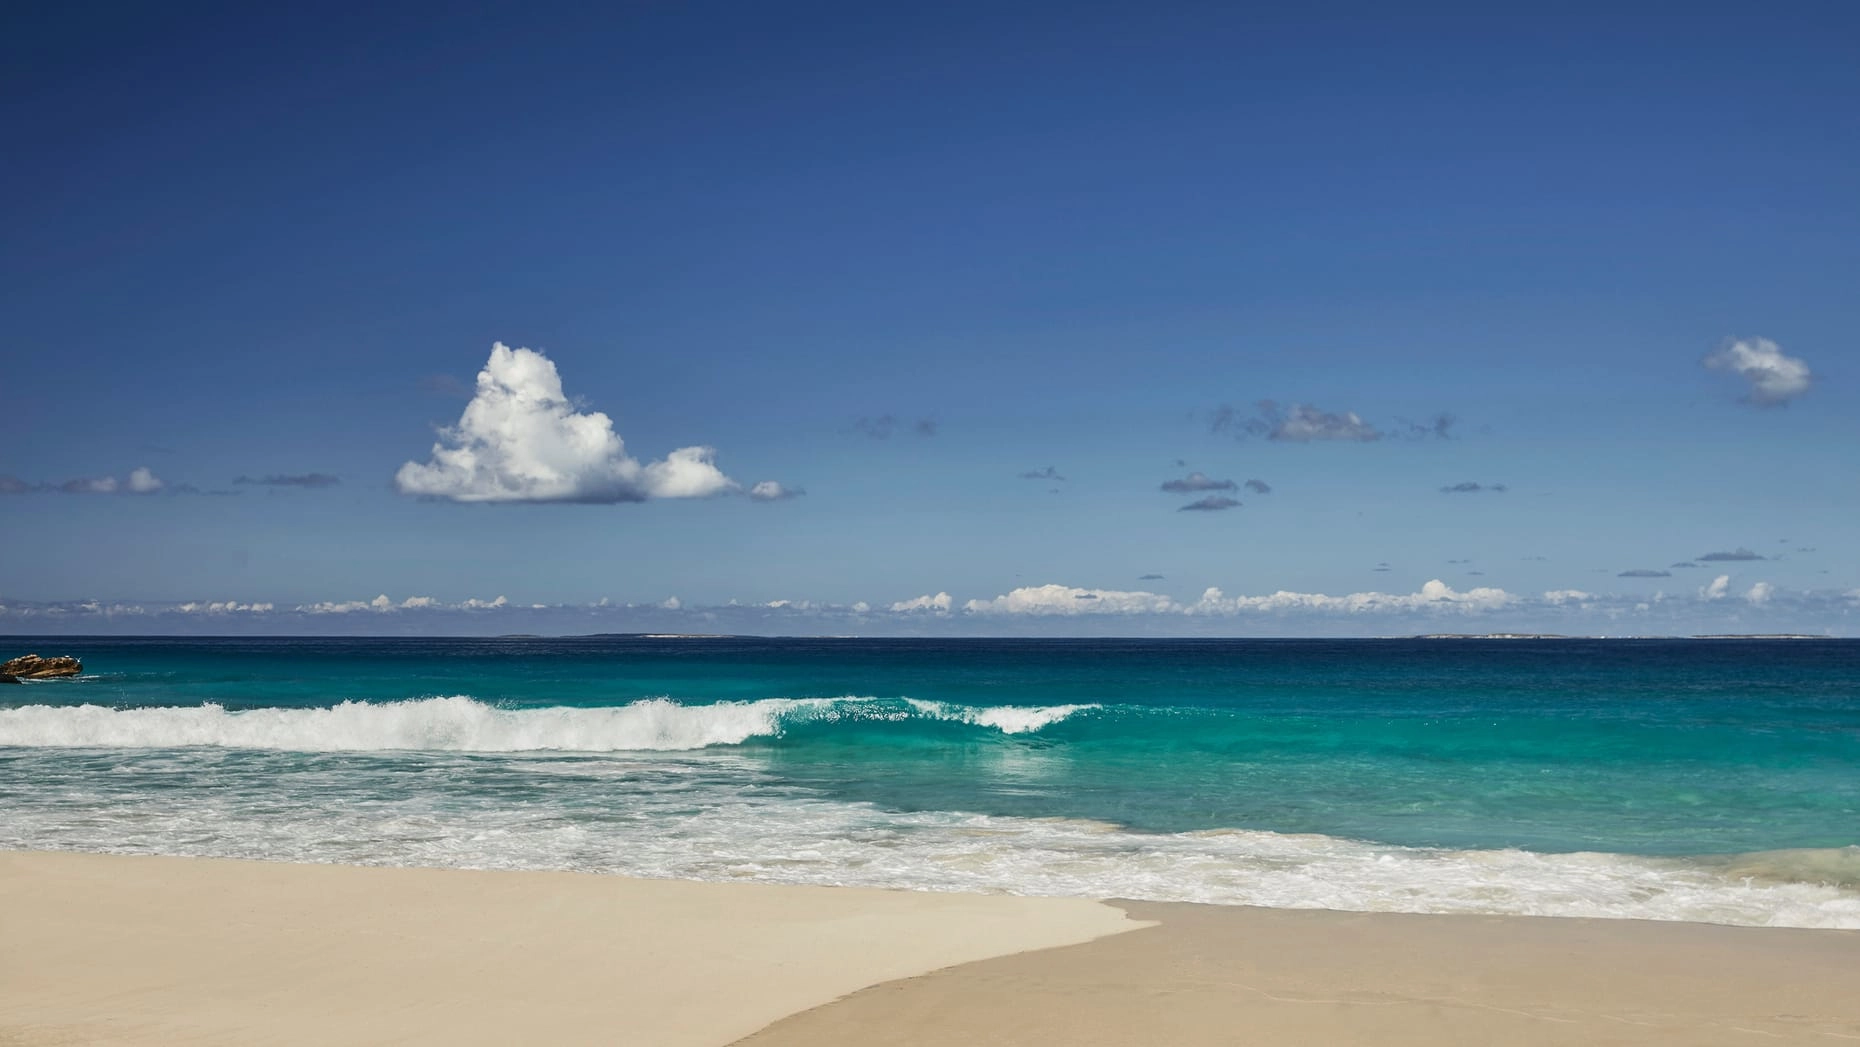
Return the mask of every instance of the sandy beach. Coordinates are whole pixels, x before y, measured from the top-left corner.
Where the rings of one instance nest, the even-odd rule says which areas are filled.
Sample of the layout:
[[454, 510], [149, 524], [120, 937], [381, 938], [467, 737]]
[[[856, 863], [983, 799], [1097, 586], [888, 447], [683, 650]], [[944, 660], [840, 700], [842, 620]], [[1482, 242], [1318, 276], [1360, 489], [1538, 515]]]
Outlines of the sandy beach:
[[1222, 1047], [1229, 1045], [1683, 1045], [1834, 1044], [1860, 1041], [1860, 932], [1732, 927], [1625, 920], [1353, 913], [1118, 902], [1158, 926], [1078, 946], [988, 960], [877, 987], [776, 1024], [739, 1047], [1014, 1045]]
[[1735, 928], [1694, 924], [1466, 916], [1410, 916], [647, 880], [588, 875], [294, 865], [217, 860], [0, 852], [0, 1044], [341, 1044], [598, 1043], [672, 1047], [981, 1044], [1687, 1044], [1842, 1043], [1860, 1039], [1860, 932]]
[[619, 1044], [646, 1047], [718, 1047], [779, 1019], [874, 984], [997, 955], [1075, 943], [1136, 926], [1116, 908], [1085, 900], [643, 880], [570, 873], [518, 873], [279, 864], [200, 859], [0, 851], [0, 1045], [155, 1044]]

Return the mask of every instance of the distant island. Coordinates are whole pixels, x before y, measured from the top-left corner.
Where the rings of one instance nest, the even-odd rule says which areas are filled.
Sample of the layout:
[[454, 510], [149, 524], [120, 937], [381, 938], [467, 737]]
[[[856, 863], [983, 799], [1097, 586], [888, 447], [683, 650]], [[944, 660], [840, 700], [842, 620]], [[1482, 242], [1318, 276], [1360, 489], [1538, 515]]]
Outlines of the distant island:
[[1435, 634], [1422, 634], [1411, 638], [1416, 639], [1439, 640], [1480, 639], [1510, 639], [1533, 640], [1587, 638], [1588, 637], [1573, 637], [1561, 634], [1523, 633], [1489, 633], [1475, 634], [1437, 633]]
[[1576, 636], [1561, 634], [1525, 633], [1487, 633], [1473, 634], [1451, 633], [1418, 634], [1408, 638], [1424, 640], [1554, 640], [1577, 639], [1593, 640], [1626, 639], [1644, 640], [1655, 639], [1740, 640], [1809, 640], [1834, 638], [1818, 634], [1776, 633], [1756, 634], [1698, 634], [1686, 636], [1673, 635], [1603, 636], [1592, 635]]
[[581, 634], [580, 638], [603, 639], [728, 639], [739, 638], [739, 634], [673, 633], [595, 633], [591, 634]]

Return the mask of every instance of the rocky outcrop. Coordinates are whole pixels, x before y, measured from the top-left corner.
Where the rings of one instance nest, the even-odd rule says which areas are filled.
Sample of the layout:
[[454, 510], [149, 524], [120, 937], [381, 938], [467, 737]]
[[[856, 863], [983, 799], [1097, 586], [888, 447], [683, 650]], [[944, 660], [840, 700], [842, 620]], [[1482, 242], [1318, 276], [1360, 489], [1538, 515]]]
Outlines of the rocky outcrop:
[[82, 672], [83, 667], [81, 661], [75, 657], [63, 656], [44, 658], [36, 654], [30, 654], [0, 663], [0, 677], [13, 677], [17, 680], [75, 676]]

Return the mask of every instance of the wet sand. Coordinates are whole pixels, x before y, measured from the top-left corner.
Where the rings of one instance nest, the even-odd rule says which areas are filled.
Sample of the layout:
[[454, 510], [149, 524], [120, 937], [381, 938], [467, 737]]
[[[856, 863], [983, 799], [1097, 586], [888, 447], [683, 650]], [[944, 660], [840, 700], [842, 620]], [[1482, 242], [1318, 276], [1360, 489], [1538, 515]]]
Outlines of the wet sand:
[[1118, 902], [1134, 916], [1160, 925], [1083, 945], [992, 959], [882, 985], [775, 1024], [737, 1047], [991, 1047], [1011, 1045], [1050, 1047], [1285, 1045], [1732, 1045], [1860, 1043], [1860, 932], [1751, 928], [1640, 921], [1346, 913]]

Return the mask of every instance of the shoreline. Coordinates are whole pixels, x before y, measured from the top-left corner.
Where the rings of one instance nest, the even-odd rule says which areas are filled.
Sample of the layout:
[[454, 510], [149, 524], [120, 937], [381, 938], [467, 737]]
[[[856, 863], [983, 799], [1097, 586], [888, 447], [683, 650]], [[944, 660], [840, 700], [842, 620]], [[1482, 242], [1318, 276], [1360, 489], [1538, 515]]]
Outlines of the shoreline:
[[0, 1044], [15, 1047], [67, 1044], [592, 1043], [674, 1047], [874, 1047], [934, 1044], [1227, 1045], [1243, 1029], [1251, 1042], [1416, 1044], [1821, 1043], [1860, 1039], [1860, 931], [1744, 927], [1644, 920], [1371, 913], [643, 879], [583, 873], [421, 869], [0, 850]]

